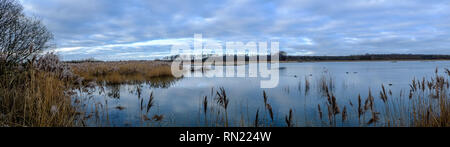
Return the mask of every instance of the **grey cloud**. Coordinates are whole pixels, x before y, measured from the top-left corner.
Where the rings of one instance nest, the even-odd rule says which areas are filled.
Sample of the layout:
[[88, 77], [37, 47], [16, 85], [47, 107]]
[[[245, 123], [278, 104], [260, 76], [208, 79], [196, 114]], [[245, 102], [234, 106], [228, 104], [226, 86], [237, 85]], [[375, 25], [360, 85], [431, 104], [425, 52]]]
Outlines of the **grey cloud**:
[[195, 33], [201, 33], [206, 38], [224, 41], [262, 41], [275, 40], [280, 41], [280, 48], [291, 54], [303, 55], [342, 55], [372, 53], [411, 53], [450, 54], [449, 44], [450, 32], [450, 2], [443, 0], [346, 0], [339, 1], [329, 0], [284, 0], [280, 1], [260, 0], [236, 0], [221, 1], [199, 0], [190, 1], [160, 0], [43, 0], [21, 0], [28, 14], [40, 17], [55, 34], [57, 48], [80, 48], [76, 50], [70, 50], [59, 52], [66, 60], [79, 59], [91, 57], [102, 59], [133, 59], [142, 54], [141, 58], [154, 58], [162, 56], [169, 51], [170, 45], [128, 47], [117, 47], [98, 50], [98, 46], [105, 46], [117, 44], [130, 44], [155, 40], [172, 40], [182, 38], [192, 38]]

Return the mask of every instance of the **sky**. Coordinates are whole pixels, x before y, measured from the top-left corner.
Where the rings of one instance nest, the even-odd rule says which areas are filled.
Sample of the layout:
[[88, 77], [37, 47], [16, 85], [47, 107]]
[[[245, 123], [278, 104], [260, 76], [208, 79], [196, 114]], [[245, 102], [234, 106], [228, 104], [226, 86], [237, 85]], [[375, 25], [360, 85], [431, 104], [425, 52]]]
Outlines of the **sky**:
[[446, 0], [299, 0], [225, 0], [221, 1], [209, 0], [20, 0], [26, 14], [41, 19], [56, 38], [52, 42], [56, 45], [50, 50], [61, 56], [65, 60], [78, 60], [92, 58], [100, 60], [149, 60], [169, 56], [172, 45], [179, 43], [192, 43], [194, 34], [202, 34], [204, 39], [222, 42], [234, 41], [247, 42], [265, 42], [276, 41], [280, 43], [280, 50], [286, 51], [290, 55], [341, 55], [403, 53], [410, 54], [450, 54], [450, 1]]

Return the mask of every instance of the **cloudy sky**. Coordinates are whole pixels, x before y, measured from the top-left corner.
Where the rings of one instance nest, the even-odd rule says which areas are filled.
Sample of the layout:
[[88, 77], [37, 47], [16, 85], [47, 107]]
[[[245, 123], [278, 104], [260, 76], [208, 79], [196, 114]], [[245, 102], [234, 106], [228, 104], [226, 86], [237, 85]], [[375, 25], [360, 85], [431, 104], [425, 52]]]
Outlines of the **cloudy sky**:
[[54, 42], [57, 46], [53, 49], [66, 60], [86, 59], [91, 57], [102, 60], [135, 60], [160, 58], [169, 55], [172, 43], [192, 42], [194, 34], [202, 34], [204, 39], [210, 39], [224, 42], [229, 41], [280, 41], [280, 49], [291, 55], [347, 55], [371, 53], [400, 53], [435, 54], [450, 54], [450, 1], [446, 0], [312, 0], [282, 0], [278, 1], [266, 0], [226, 0], [222, 1], [204, 0], [92, 0], [21, 0], [27, 14], [41, 18], [55, 36]]

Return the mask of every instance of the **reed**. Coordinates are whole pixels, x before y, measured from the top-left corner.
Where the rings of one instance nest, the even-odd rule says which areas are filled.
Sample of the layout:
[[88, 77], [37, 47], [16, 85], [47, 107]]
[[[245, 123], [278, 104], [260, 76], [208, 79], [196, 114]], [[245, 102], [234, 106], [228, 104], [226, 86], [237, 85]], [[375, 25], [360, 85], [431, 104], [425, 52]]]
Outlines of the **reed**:
[[[446, 79], [444, 75], [439, 75], [437, 68], [435, 71], [435, 77], [430, 79], [423, 82], [422, 83], [426, 82], [428, 86], [428, 90], [418, 91], [411, 89], [410, 100], [411, 98], [412, 104], [411, 113], [413, 121], [413, 125], [422, 127], [426, 126], [431, 127], [446, 127], [450, 126], [450, 120], [449, 99], [448, 97], [449, 93], [448, 83], [450, 82]], [[448, 69], [445, 69], [448, 76]], [[413, 85], [414, 81], [410, 84]]]
[[80, 124], [80, 119], [77, 107], [73, 106], [71, 95], [67, 92], [73, 87], [72, 82], [75, 77], [68, 71], [68, 67], [64, 66], [54, 54], [47, 54], [40, 57], [35, 57], [23, 64], [10, 65], [6, 65], [0, 62], [0, 91], [0, 126], [27, 127], [63, 127], [76, 126]]
[[380, 93], [380, 97], [383, 101], [384, 102], [386, 103], [388, 99], [388, 96], [387, 96], [385, 88], [383, 84], [382, 84], [381, 88], [382, 86], [382, 91]]
[[265, 90], [263, 92], [264, 105], [267, 106], [267, 102], [268, 98]]
[[340, 109], [337, 103], [336, 97], [329, 91], [328, 87], [325, 87], [324, 92], [325, 90], [325, 95], [327, 96], [327, 100], [328, 114], [330, 124], [332, 124], [336, 125], [336, 115], [340, 113]]
[[203, 100], [203, 109], [205, 116], [207, 114], [208, 106], [208, 100], [206, 95]]
[[361, 96], [359, 93], [358, 98], [358, 120], [360, 120], [362, 115], [364, 114], [363, 107], [362, 109], [362, 105], [361, 101], [362, 103]]
[[225, 126], [228, 127], [228, 113], [227, 109], [228, 109], [229, 100], [226, 94], [226, 92], [224, 88], [222, 87], [218, 89], [220, 90], [216, 92], [217, 97], [216, 98], [217, 103], [224, 109], [225, 113]]
[[141, 81], [149, 81], [156, 77], [173, 77], [170, 64], [165, 62], [153, 61], [123, 61], [119, 62], [92, 62], [72, 63], [68, 63], [70, 66], [74, 73], [82, 77], [86, 80], [89, 81], [106, 82], [112, 84], [118, 84], [134, 82]]
[[310, 84], [309, 80], [307, 76], [305, 76], [305, 94], [309, 92], [308, 91], [310, 90]]
[[319, 78], [318, 87], [319, 85], [318, 90], [326, 95], [327, 93], [325, 92], [329, 91], [333, 91], [334, 87], [334, 82], [332, 77], [329, 73], [325, 71], [322, 75], [320, 79]]
[[318, 107], [319, 117], [321, 121], [323, 118], [323, 114], [320, 104], [318, 104]]
[[272, 123], [274, 121], [274, 117], [272, 107], [270, 104], [267, 104], [266, 107], [269, 113], [270, 119], [271, 117]]
[[259, 109], [257, 109], [254, 123], [254, 126], [257, 127], [259, 126]]
[[148, 113], [150, 109], [154, 106], [154, 99], [153, 92], [151, 92], [150, 95], [149, 100], [147, 104], [147, 107], [146, 112]]
[[342, 120], [343, 122], [347, 120], [347, 110], [346, 106], [344, 106], [342, 114]]
[[290, 109], [289, 114], [285, 117], [285, 121], [287, 125], [287, 127], [292, 127], [293, 125], [293, 113], [292, 109]]
[[207, 112], [208, 108], [208, 101], [207, 96], [204, 96], [203, 103], [203, 110], [205, 122], [206, 125], [208, 125], [207, 114], [208, 110]]
[[272, 122], [274, 121], [274, 118], [272, 106], [268, 103], [268, 98], [267, 94], [265, 90], [263, 90], [263, 97], [265, 110], [269, 113], [269, 116]]

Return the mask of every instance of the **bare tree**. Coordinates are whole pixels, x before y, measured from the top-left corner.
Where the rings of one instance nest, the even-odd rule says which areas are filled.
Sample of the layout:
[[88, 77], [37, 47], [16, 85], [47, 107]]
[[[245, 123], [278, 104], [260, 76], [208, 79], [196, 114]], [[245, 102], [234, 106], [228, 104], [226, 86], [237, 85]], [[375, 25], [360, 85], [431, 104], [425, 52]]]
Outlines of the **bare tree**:
[[20, 63], [27, 59], [33, 55], [42, 51], [50, 47], [49, 42], [53, 39], [53, 35], [48, 30], [38, 19], [25, 16], [23, 12], [23, 8], [21, 4], [16, 0], [0, 0], [0, 59], [8, 63]]

